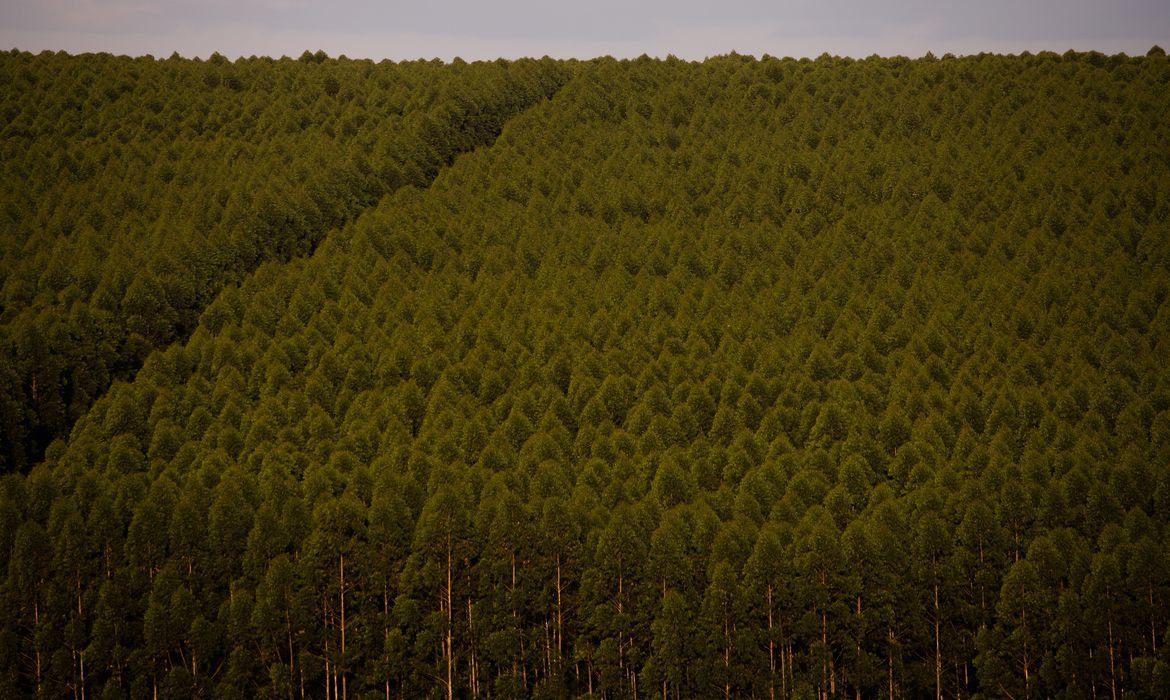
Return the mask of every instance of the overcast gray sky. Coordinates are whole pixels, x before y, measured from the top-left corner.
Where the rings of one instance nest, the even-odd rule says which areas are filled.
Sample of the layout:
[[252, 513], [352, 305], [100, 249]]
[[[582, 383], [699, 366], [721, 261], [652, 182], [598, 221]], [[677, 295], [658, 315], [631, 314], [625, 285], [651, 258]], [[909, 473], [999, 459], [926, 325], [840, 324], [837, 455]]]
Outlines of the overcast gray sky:
[[690, 0], [577, 0], [480, 0], [335, 0], [331, 2], [308, 0], [0, 0], [0, 49], [65, 50], [72, 53], [105, 51], [117, 54], [207, 56], [217, 51], [232, 59], [240, 55], [299, 56], [305, 49], [354, 58], [397, 59], [462, 57], [467, 60], [529, 56], [577, 57], [653, 55], [696, 59], [736, 51], [743, 54], [802, 57], [826, 53], [853, 57], [956, 53], [1087, 50], [1138, 55], [1157, 44], [1170, 49], [1170, 0], [895, 0], [891, 2], [860, 0], [724, 0], [715, 3]]

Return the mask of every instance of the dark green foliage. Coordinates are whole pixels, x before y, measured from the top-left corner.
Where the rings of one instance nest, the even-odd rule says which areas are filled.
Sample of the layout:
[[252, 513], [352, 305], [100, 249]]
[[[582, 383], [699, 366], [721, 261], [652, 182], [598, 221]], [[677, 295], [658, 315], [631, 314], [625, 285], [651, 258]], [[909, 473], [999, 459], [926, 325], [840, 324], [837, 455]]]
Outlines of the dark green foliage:
[[[93, 382], [72, 433], [26, 474], [0, 477], [0, 694], [277, 697], [574, 696], [752, 697], [1157, 696], [1170, 677], [1170, 478], [1170, 387], [1167, 383], [1170, 151], [1170, 62], [1155, 50], [1143, 58], [1086, 54], [807, 61], [722, 57], [697, 64], [674, 61], [375, 66], [306, 53], [298, 62], [211, 61], [167, 69], [236, 104], [257, 85], [298, 98], [294, 134], [330, 125], [338, 144], [390, 142], [365, 160], [380, 188], [365, 198], [347, 187], [274, 177], [266, 200], [232, 177], [177, 157], [172, 177], [222, 178], [223, 216], [244, 196], [261, 203], [259, 222], [295, 237], [306, 211], [334, 212], [303, 251], [262, 255], [195, 294], [206, 307], [185, 343], [163, 337], [180, 273], [131, 275], [105, 257], [92, 274], [134, 313], [117, 318], [151, 350], [133, 382]], [[22, 243], [5, 250], [5, 342], [38, 359], [37, 378], [79, 371], [54, 342], [127, 353], [122, 336], [20, 322], [39, 302], [38, 281], [60, 275], [60, 254]], [[92, 60], [8, 55], [4, 68], [26, 87], [44, 70], [95, 70], [93, 100], [132, 97], [135, 83]], [[27, 441], [43, 416], [68, 416], [72, 404], [38, 386], [36, 406], [4, 398], [4, 427]], [[82, 125], [65, 109], [40, 160], [79, 181], [94, 166], [67, 145]], [[26, 190], [8, 211], [15, 230], [67, 247], [71, 234], [48, 228], [52, 206]], [[362, 97], [403, 121], [337, 117], [337, 103]], [[227, 118], [212, 108], [186, 116], [173, 149], [196, 148], [195, 125]], [[147, 235], [129, 270], [153, 269], [169, 247]], [[0, 380], [27, 394], [29, 375], [19, 353], [6, 358]], [[77, 294], [69, 318], [87, 324], [105, 306]], [[289, 123], [256, 133], [259, 151], [284, 142]], [[223, 239], [184, 250], [217, 257], [235, 249]], [[483, 114], [482, 133], [451, 115]], [[168, 220], [144, 197], [142, 220]], [[10, 108], [9, 133], [33, 129]], [[348, 161], [326, 153], [317, 175]], [[492, 94], [508, 109], [474, 111]], [[70, 206], [98, 206], [83, 188]], [[147, 234], [128, 226], [123, 247]], [[167, 194], [202, 191], [191, 181]], [[142, 75], [163, 65], [129, 63]]]
[[[151, 351], [186, 339], [199, 323], [200, 314], [220, 292], [265, 262], [306, 255], [329, 233], [387, 194], [405, 186], [425, 187], [457, 155], [492, 141], [508, 117], [552, 93], [568, 77], [571, 67], [551, 61], [454, 65], [315, 59], [308, 62], [260, 59], [194, 61], [8, 52], [0, 55], [0, 79], [12, 87], [4, 92], [0, 185], [7, 194], [0, 245], [0, 342], [0, 470], [22, 470], [35, 461], [53, 438], [62, 437], [113, 380], [130, 378]], [[224, 318], [220, 308], [205, 321], [213, 328]]]

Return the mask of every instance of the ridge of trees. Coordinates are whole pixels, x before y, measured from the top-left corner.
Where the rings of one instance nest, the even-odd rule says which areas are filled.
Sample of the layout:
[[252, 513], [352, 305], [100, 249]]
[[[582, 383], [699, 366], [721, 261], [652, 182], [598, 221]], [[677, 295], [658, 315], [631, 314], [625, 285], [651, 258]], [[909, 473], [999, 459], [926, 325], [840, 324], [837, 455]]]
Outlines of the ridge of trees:
[[1157, 696], [1170, 682], [1170, 389], [1167, 372], [1170, 182], [1170, 64], [1162, 54], [1139, 58], [1075, 53], [934, 59], [597, 60], [581, 66], [553, 98], [517, 115], [492, 145], [461, 158], [426, 189], [402, 188], [325, 239], [309, 257], [261, 267], [215, 297], [188, 341], [151, 354], [132, 382], [116, 382], [29, 474], [0, 477], [0, 694], [259, 697], [1019, 697]]
[[136, 59], [106, 55], [27, 54], [13, 51], [0, 54], [0, 78], [4, 82], [0, 185], [6, 193], [0, 249], [0, 471], [26, 469], [116, 380], [130, 379], [150, 352], [185, 339], [196, 326], [199, 314], [226, 284], [237, 282], [263, 262], [304, 256], [326, 235], [401, 186], [425, 187], [455, 156], [491, 142], [510, 116], [553, 93], [572, 71], [569, 64], [540, 61], [444, 64], [439, 62], [377, 63], [306, 53], [299, 59]]

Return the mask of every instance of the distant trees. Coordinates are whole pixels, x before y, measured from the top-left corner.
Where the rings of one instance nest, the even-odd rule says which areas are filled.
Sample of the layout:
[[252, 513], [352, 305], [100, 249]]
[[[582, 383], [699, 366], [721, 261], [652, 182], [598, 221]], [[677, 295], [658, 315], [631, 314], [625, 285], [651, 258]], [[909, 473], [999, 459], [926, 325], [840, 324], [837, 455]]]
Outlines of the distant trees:
[[[13, 51], [0, 56], [0, 72], [23, 86], [5, 97], [5, 142], [14, 145], [0, 176], [15, 198], [5, 212], [0, 320], [6, 330], [0, 344], [9, 389], [0, 424], [0, 470], [21, 471], [37, 461], [52, 439], [66, 436], [71, 425], [115, 379], [130, 379], [151, 351], [187, 338], [217, 293], [267, 261], [306, 255], [334, 228], [340, 227], [389, 193], [405, 185], [423, 186], [457, 154], [492, 141], [507, 117], [554, 92], [572, 71], [568, 65], [535, 61], [451, 66], [331, 60], [319, 52], [309, 62], [211, 59], [207, 62], [45, 54], [35, 56]], [[82, 70], [92, 73], [83, 86], [75, 76]], [[85, 130], [70, 120], [84, 116]]]

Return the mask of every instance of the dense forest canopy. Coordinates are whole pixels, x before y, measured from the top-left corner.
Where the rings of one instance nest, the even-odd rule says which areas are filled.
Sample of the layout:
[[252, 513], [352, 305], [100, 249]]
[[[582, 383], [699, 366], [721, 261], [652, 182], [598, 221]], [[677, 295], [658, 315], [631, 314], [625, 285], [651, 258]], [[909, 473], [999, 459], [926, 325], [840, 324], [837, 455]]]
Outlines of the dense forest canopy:
[[[107, 109], [104, 94], [5, 98], [4, 179], [18, 188], [5, 209], [3, 340], [9, 393], [4, 429], [34, 431], [43, 362], [72, 373], [86, 343], [143, 343], [141, 369], [77, 408], [77, 424], [32, 467], [0, 477], [0, 695], [372, 697], [1158, 697], [1170, 683], [1170, 130], [1170, 61], [1157, 50], [1142, 58], [1096, 54], [799, 60], [724, 56], [698, 63], [667, 60], [376, 65], [340, 60], [200, 62], [6, 55], [4, 71], [31, 86], [92, 72], [83, 84], [117, 84], [129, 69], [175, 74], [117, 110], [152, 112], [175, 158], [169, 182], [126, 159], [152, 141], [77, 117]], [[233, 245], [252, 246], [246, 264], [223, 264], [155, 337], [134, 329], [161, 316], [125, 306], [133, 282], [169, 297], [190, 260], [216, 259]], [[242, 131], [203, 139], [164, 106], [185, 99], [245, 110], [238, 96], [213, 97], [235, 75], [243, 86], [272, 85]], [[252, 229], [223, 225], [234, 205], [272, 183], [270, 205], [291, 215]], [[114, 331], [66, 332], [30, 352], [23, 338], [99, 312]], [[365, 173], [364, 186], [329, 186], [331, 172]], [[353, 101], [365, 99], [361, 127], [344, 137]], [[148, 186], [156, 193], [125, 217], [125, 200]], [[118, 303], [102, 306], [108, 278], [125, 284]], [[466, 115], [491, 112], [492, 127], [469, 132]], [[99, 181], [69, 177], [65, 157]], [[251, 154], [238, 174], [224, 158]]]
[[328, 59], [307, 52], [298, 60], [247, 59], [230, 62], [218, 55], [202, 60], [0, 53], [0, 80], [9, 87], [0, 98], [4, 117], [0, 185], [6, 193], [0, 249], [0, 359], [0, 471], [23, 469], [39, 459], [49, 441], [67, 435], [72, 424], [114, 380], [130, 378], [151, 351], [188, 338], [201, 312], [226, 284], [236, 283], [266, 260], [286, 260], [309, 252], [324, 236], [402, 185], [424, 186], [456, 155], [492, 141], [510, 115], [552, 94], [571, 72], [568, 64], [528, 61], [446, 65], [436, 62], [395, 63]]

